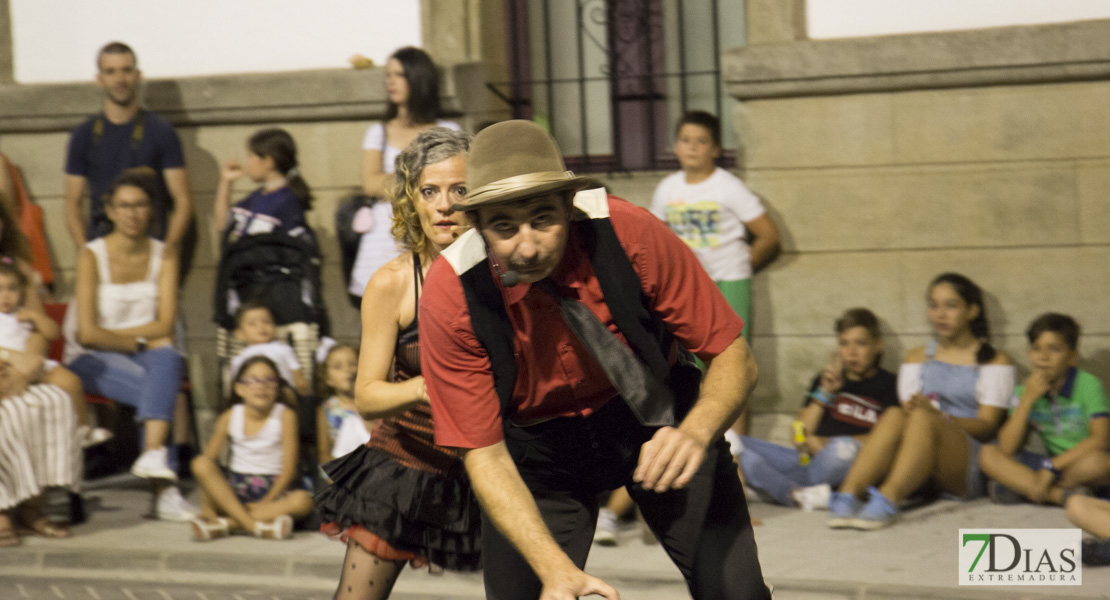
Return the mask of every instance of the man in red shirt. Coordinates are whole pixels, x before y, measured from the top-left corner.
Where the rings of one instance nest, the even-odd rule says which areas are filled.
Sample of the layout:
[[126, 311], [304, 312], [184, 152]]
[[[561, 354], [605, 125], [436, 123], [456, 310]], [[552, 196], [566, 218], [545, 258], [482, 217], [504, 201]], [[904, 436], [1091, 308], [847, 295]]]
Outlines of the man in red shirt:
[[[599, 492], [625, 486], [687, 581], [694, 598], [763, 599], [771, 597], [762, 579], [748, 512], [734, 465], [721, 435], [740, 413], [756, 380], [756, 366], [741, 332], [743, 325], [683, 241], [647, 211], [605, 193], [596, 182], [568, 173], [553, 138], [532, 122], [512, 121], [490, 126], [475, 137], [470, 150], [467, 199], [452, 208], [466, 211], [475, 227], [452, 245], [430, 269], [421, 295], [419, 320], [422, 368], [431, 403], [438, 444], [465, 448], [464, 463], [483, 510], [483, 546], [487, 597], [496, 600], [535, 598], [559, 600], [594, 594], [618, 599], [616, 589], [582, 571], [595, 529]], [[674, 425], [651, 424], [629, 393], [620, 394], [612, 379], [626, 379], [601, 365], [560, 313], [568, 298], [580, 303], [643, 363], [673, 391]], [[683, 347], [709, 364], [701, 389], [683, 364]]]

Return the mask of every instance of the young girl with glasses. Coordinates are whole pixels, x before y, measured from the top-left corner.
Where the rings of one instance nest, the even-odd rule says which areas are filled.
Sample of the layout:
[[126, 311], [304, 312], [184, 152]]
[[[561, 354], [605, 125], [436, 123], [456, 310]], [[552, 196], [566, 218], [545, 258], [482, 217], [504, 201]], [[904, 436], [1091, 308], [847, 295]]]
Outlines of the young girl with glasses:
[[[192, 461], [192, 471], [201, 491], [201, 516], [191, 522], [195, 541], [207, 541], [229, 535], [233, 531], [241, 531], [263, 539], [288, 539], [292, 533], [294, 519], [306, 517], [312, 510], [312, 496], [306, 491], [294, 488], [297, 476], [298, 444], [298, 423], [295, 411], [281, 403], [283, 382], [276, 365], [266, 356], [255, 356], [246, 360], [236, 374], [231, 395], [232, 406], [221, 415], [203, 454]], [[216, 462], [226, 444], [230, 444], [230, 458], [226, 474]]]

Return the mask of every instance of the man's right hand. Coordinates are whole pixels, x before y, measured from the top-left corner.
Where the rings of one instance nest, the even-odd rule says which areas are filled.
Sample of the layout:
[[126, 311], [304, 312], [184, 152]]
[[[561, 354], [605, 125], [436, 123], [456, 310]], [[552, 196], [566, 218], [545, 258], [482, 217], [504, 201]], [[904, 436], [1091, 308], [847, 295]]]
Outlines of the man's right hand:
[[601, 580], [576, 568], [571, 571], [550, 577], [546, 580], [539, 600], [574, 600], [580, 597], [596, 595], [612, 600], [619, 600], [620, 596], [616, 589]]

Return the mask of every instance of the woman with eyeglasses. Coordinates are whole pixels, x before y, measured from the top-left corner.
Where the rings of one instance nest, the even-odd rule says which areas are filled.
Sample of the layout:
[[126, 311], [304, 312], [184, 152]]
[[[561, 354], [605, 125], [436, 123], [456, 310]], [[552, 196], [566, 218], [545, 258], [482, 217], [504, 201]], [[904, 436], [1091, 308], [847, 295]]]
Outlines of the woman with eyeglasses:
[[68, 310], [63, 328], [66, 334], [65, 364], [81, 379], [85, 391], [136, 407], [136, 419], [142, 423], [143, 452], [131, 468], [131, 474], [156, 481], [156, 515], [158, 519], [188, 521], [196, 515], [193, 508], [184, 500], [175, 484], [178, 475], [171, 467], [167, 443], [184, 372], [184, 359], [174, 347], [174, 325], [177, 312], [178, 260], [175, 255], [165, 255], [162, 242], [149, 236], [156, 173], [147, 167], [125, 170], [112, 184], [106, 198], [105, 211], [114, 229], [107, 235], [87, 243], [78, 256], [75, 297]]

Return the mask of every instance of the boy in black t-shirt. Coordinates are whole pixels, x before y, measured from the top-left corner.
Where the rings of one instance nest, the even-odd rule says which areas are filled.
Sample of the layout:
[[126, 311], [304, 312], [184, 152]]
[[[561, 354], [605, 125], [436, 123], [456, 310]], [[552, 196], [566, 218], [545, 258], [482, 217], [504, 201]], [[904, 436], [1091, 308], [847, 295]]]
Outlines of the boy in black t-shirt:
[[838, 349], [823, 372], [814, 378], [794, 426], [794, 448], [789, 448], [751, 437], [743, 437], [739, 459], [745, 483], [750, 487], [773, 498], [777, 503], [788, 506], [801, 506], [809, 510], [826, 507], [831, 489], [839, 485], [849, 470], [864, 439], [886, 408], [898, 405], [895, 375], [878, 367], [882, 344], [877, 318], [867, 309], [856, 308], [846, 311], [836, 323]]

